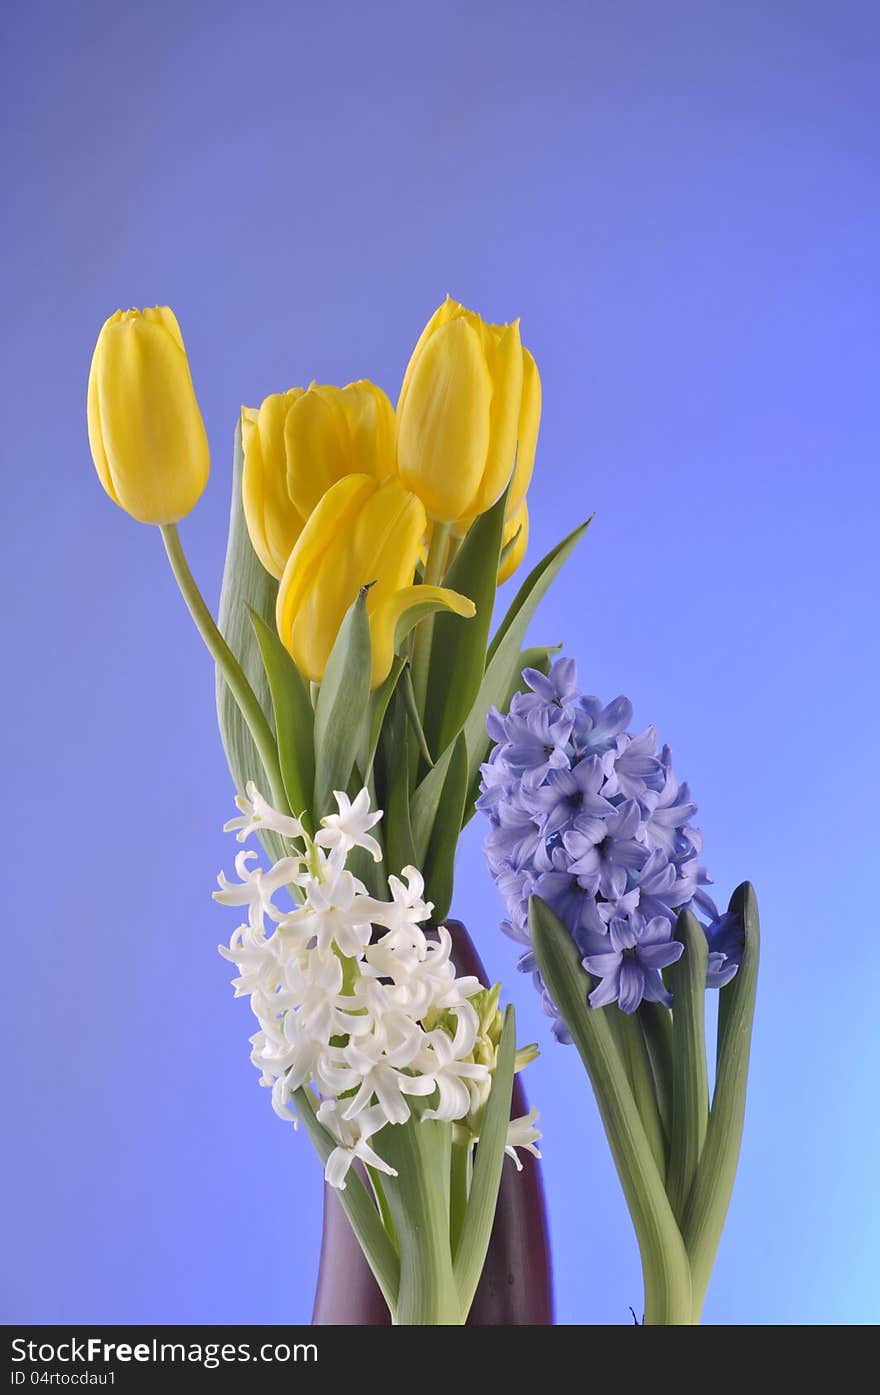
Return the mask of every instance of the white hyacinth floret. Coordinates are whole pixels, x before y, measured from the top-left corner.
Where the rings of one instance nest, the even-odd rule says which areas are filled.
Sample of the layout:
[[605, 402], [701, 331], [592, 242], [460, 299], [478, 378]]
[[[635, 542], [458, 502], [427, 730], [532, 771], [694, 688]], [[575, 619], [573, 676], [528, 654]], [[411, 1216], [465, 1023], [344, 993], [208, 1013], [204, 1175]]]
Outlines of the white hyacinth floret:
[[[271, 808], [252, 783], [236, 801], [241, 815], [224, 826], [242, 841], [265, 829], [282, 836], [291, 852], [267, 869], [259, 865], [257, 852], [243, 850], [235, 859], [237, 883], [220, 874], [217, 901], [246, 909], [247, 917], [219, 953], [236, 965], [235, 996], [248, 996], [260, 1029], [250, 1038], [252, 1059], [280, 1117], [296, 1122], [291, 1096], [303, 1086], [312, 1085], [321, 1097], [317, 1117], [337, 1143], [324, 1168], [327, 1182], [340, 1189], [355, 1158], [381, 1172], [396, 1175], [370, 1142], [388, 1125], [408, 1121], [414, 1097], [424, 1100], [419, 1117], [454, 1122], [458, 1134], [476, 1140], [491, 1086], [497, 1046], [498, 988], [486, 990], [475, 976], [458, 977], [451, 957], [452, 941], [444, 926], [428, 936], [423, 929], [434, 907], [424, 900], [424, 878], [412, 865], [388, 879], [391, 900], [375, 899], [345, 864], [353, 848], [364, 848], [377, 863], [382, 857], [380, 843], [369, 833], [383, 815], [372, 809], [366, 788], [353, 800], [336, 791], [338, 812], [325, 817], [313, 840], [300, 820]], [[507, 1150], [518, 1164], [516, 1146], [538, 1155], [535, 1110], [510, 1124]], [[283, 888], [292, 896], [289, 908], [275, 903]], [[529, 1047], [517, 1057], [518, 1068], [535, 1054]]]

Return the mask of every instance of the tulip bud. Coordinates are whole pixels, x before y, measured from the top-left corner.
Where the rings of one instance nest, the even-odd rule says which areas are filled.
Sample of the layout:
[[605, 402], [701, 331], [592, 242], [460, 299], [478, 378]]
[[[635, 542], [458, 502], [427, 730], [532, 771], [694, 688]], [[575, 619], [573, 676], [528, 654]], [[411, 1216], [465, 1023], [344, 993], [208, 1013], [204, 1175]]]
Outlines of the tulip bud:
[[476, 516], [490, 508], [508, 485], [514, 465], [518, 435], [523, 432], [521, 478], [523, 495], [532, 469], [540, 408], [540, 386], [534, 360], [521, 345], [518, 321], [508, 326], [493, 326], [448, 297], [429, 321], [414, 350], [405, 374], [398, 404], [398, 469], [403, 482], [423, 500], [430, 519], [453, 525], [455, 534], [464, 532]]
[[384, 392], [372, 382], [361, 381], [342, 387], [312, 384], [308, 389], [296, 388], [266, 397], [259, 408], [242, 408], [243, 475], [242, 480], [243, 507], [252, 544], [266, 570], [280, 579], [290, 553], [313, 509], [327, 490], [345, 476], [359, 472], [382, 480], [394, 471], [394, 409]]
[[209, 449], [178, 321], [169, 307], [154, 307], [143, 310], [118, 311], [106, 321], [99, 335], [90, 369], [87, 407], [89, 440], [95, 467], [104, 488], [114, 502], [139, 521], [156, 525], [175, 523], [191, 511], [205, 488], [209, 471]]
[[372, 642], [371, 688], [383, 682], [393, 663], [397, 623], [404, 611], [418, 601], [439, 604], [464, 616], [474, 615], [474, 603], [445, 588], [412, 585], [416, 563], [420, 555], [426, 523], [424, 505], [393, 476], [380, 483], [374, 476], [361, 473], [346, 476], [328, 489], [310, 515], [288, 559], [279, 586], [276, 615], [279, 635], [302, 672], [312, 681], [320, 681], [343, 618], [363, 585], [371, 585], [366, 603]]
[[505, 522], [502, 540], [502, 558], [498, 573], [498, 585], [502, 584], [517, 570], [523, 559], [527, 547], [529, 531], [528, 506], [524, 498], [517, 512]]

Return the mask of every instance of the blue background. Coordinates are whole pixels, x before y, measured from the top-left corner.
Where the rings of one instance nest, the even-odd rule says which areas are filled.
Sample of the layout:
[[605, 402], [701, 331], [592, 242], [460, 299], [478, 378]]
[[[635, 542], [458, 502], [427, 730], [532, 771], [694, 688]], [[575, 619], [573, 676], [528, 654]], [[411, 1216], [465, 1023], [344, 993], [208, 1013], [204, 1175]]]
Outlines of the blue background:
[[[766, 941], [741, 1171], [705, 1314], [716, 1322], [852, 1322], [878, 1319], [876, 944], [877, 642], [878, 6], [871, 0], [420, 4], [30, 3], [6, 8], [2, 100], [6, 142], [2, 603], [8, 665], [2, 687], [6, 916], [1, 1020], [7, 1138], [0, 1164], [6, 1238], [1, 1317], [9, 1321], [307, 1321], [317, 1261], [322, 1183], [310, 1145], [276, 1121], [246, 1056], [251, 1019], [214, 947], [233, 927], [209, 892], [235, 848], [220, 832], [232, 794], [213, 720], [213, 674], [175, 592], [156, 533], [116, 511], [96, 484], [85, 437], [85, 380], [96, 331], [117, 305], [172, 303], [182, 323], [213, 450], [213, 479], [182, 535], [207, 594], [216, 596], [224, 546], [232, 430], [239, 405], [293, 384], [373, 376], [394, 397], [413, 341], [446, 290], [494, 320], [516, 315], [542, 369], [546, 403], [532, 501], [534, 559], [593, 508], [598, 520], [531, 627], [534, 640], [565, 641], [591, 691], [633, 696], [639, 722], [656, 721], [699, 800], [708, 861], [723, 897], [746, 875], [758, 885]], [[527, 980], [517, 978], [473, 825], [461, 851], [455, 903], [545, 1054], [528, 1074], [543, 1120], [561, 1321], [626, 1322], [641, 1296], [637, 1252], [591, 1098], [574, 1052], [553, 1046]]]

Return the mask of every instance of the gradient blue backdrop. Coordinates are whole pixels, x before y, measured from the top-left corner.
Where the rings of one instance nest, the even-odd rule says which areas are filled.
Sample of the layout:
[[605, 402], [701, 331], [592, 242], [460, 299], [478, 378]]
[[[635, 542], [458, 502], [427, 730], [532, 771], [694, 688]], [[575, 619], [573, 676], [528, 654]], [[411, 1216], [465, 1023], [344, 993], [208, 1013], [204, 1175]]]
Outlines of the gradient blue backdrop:
[[[246, 1056], [251, 1020], [214, 948], [233, 924], [209, 899], [216, 872], [235, 851], [220, 831], [232, 795], [213, 721], [213, 675], [167, 573], [158, 536], [115, 510], [99, 488], [88, 456], [83, 405], [89, 357], [100, 322], [119, 305], [171, 302], [182, 321], [214, 455], [212, 481], [182, 535], [208, 595], [216, 595], [223, 554], [232, 430], [239, 405], [300, 382], [374, 376], [393, 396], [420, 325], [447, 290], [495, 320], [517, 315], [544, 374], [545, 409], [532, 502], [534, 559], [591, 509], [598, 521], [531, 628], [535, 640], [566, 641], [592, 691], [633, 696], [639, 722], [656, 721], [699, 800], [708, 861], [724, 896], [746, 875], [759, 887], [765, 943], [747, 1127], [739, 1178], [705, 1314], [714, 1321], [845, 1322], [878, 1319], [876, 795], [877, 632], [878, 6], [871, 0], [419, 4], [31, 3], [9, 5], [4, 22], [5, 233], [2, 607], [8, 665], [0, 693], [6, 814], [4, 1002], [4, 1320], [285, 1322], [308, 1319], [318, 1251], [321, 1181], [309, 1144], [276, 1121]], [[561, 1321], [626, 1322], [641, 1293], [637, 1254], [591, 1098], [574, 1052], [553, 1046], [527, 981], [517, 978], [473, 826], [461, 849], [455, 905], [545, 1052], [528, 1083], [542, 1114]]]

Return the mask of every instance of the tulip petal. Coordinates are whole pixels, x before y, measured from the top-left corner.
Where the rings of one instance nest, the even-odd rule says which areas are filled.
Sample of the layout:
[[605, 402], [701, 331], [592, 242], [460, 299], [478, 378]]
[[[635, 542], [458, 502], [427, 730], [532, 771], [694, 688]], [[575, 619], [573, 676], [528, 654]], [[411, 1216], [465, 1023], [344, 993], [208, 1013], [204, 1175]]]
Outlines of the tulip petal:
[[[493, 384], [479, 331], [462, 316], [439, 325], [415, 356], [398, 412], [398, 466], [403, 483], [421, 498], [430, 517], [449, 522], [470, 511], [480, 488], [490, 444]], [[513, 430], [508, 471], [513, 466]]]
[[423, 585], [412, 585], [404, 588], [387, 597], [374, 612], [371, 622], [373, 646], [373, 664], [371, 687], [375, 688], [384, 680], [390, 670], [395, 653], [411, 630], [422, 620], [439, 611], [450, 611], [464, 618], [471, 618], [477, 613], [473, 601], [447, 588]]
[[508, 499], [508, 508], [511, 519], [523, 503], [532, 476], [541, 414], [542, 400], [541, 382], [535, 359], [527, 349], [523, 347], [522, 354], [523, 363], [522, 396], [519, 415], [516, 458]]

